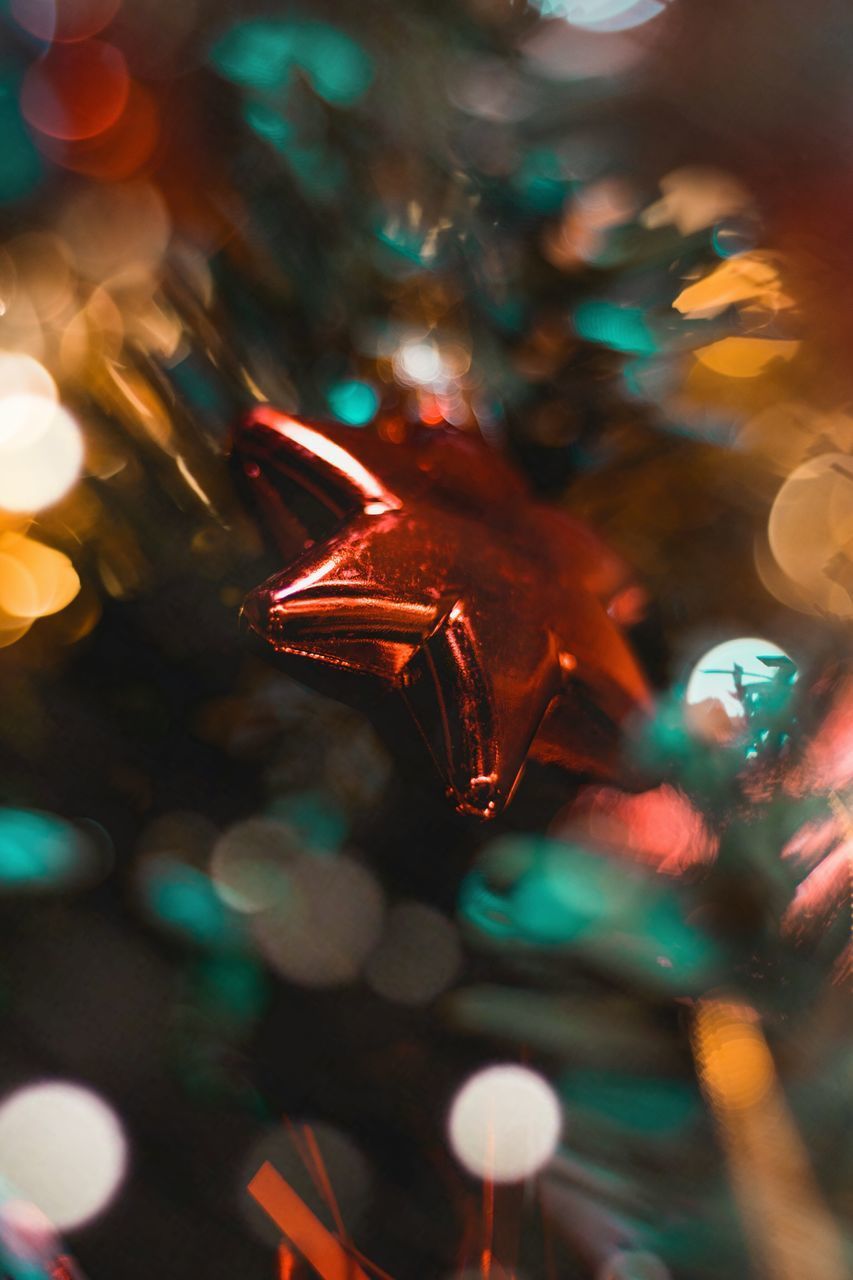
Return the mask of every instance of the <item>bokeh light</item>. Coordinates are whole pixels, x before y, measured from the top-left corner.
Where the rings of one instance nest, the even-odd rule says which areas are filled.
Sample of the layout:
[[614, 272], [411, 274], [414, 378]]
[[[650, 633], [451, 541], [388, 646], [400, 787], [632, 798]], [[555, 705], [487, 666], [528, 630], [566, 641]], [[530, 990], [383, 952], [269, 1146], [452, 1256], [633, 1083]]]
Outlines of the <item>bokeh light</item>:
[[81, 831], [59, 818], [41, 811], [1, 808], [0, 813], [0, 892], [29, 893], [62, 890], [91, 874], [98, 861], [94, 850]]
[[489, 1067], [475, 1074], [462, 1087], [453, 1101], [448, 1122], [451, 1147], [460, 1163], [476, 1177], [502, 1183], [522, 1181], [538, 1172], [551, 1158], [556, 1150], [562, 1127], [562, 1115], [559, 1100], [550, 1085], [537, 1073], [521, 1066], [507, 1064]]
[[126, 107], [115, 122], [94, 137], [70, 141], [55, 141], [46, 137], [40, 143], [41, 152], [47, 157], [64, 168], [104, 181], [118, 182], [132, 177], [147, 166], [152, 159], [160, 139], [160, 113], [154, 95], [142, 85], [131, 82]]
[[282, 977], [295, 984], [310, 987], [332, 987], [345, 985], [355, 980], [380, 935], [384, 908], [382, 892], [374, 876], [352, 858], [341, 855], [305, 854], [291, 860], [286, 869], [286, 890], [272, 906], [251, 916], [254, 934], [268, 963]]
[[233, 909], [242, 912], [254, 912], [273, 906], [287, 893], [289, 884], [287, 868], [289, 859], [302, 852], [302, 846], [290, 827], [280, 822], [261, 818], [253, 818], [230, 827], [217, 841], [211, 856], [211, 875], [218, 894]]
[[624, 31], [643, 25], [663, 12], [670, 0], [537, 0], [537, 4], [543, 14], [560, 16], [574, 26], [591, 31], [604, 33]]
[[21, 88], [21, 109], [26, 120], [37, 131], [51, 138], [74, 141], [93, 137], [102, 132], [118, 120], [128, 100], [130, 79], [123, 53], [112, 45], [96, 38], [77, 43], [53, 45], [41, 59], [31, 65], [26, 74]]
[[349, 1135], [325, 1121], [312, 1119], [298, 1123], [278, 1124], [264, 1129], [252, 1142], [240, 1166], [238, 1183], [241, 1211], [252, 1233], [269, 1245], [276, 1247], [281, 1233], [244, 1189], [265, 1162], [269, 1162], [317, 1217], [330, 1228], [335, 1228], [335, 1215], [323, 1190], [324, 1186], [331, 1187], [340, 1217], [350, 1229], [356, 1227], [369, 1199], [372, 1180], [370, 1166], [364, 1154]]
[[10, 257], [15, 274], [16, 294], [28, 298], [40, 322], [61, 324], [73, 301], [74, 281], [73, 266], [68, 248], [60, 236], [46, 232], [26, 232], [9, 240], [5, 247]]
[[853, 614], [853, 501], [853, 466], [848, 456], [840, 453], [825, 453], [802, 463], [784, 482], [775, 497], [768, 521], [768, 539], [771, 552], [780, 570], [799, 589], [806, 608], [844, 618]]
[[127, 1144], [120, 1121], [110, 1106], [91, 1090], [65, 1081], [48, 1081], [26, 1086], [8, 1095], [0, 1104], [0, 1172], [18, 1192], [34, 1203], [58, 1229], [68, 1229], [81, 1226], [104, 1211], [115, 1196], [124, 1177], [127, 1163]]
[[379, 945], [369, 958], [365, 967], [365, 978], [369, 986], [378, 994], [391, 1001], [412, 1005], [428, 1004], [450, 986], [458, 974], [462, 961], [461, 947], [455, 927], [449, 919], [433, 908], [419, 902], [399, 902], [388, 911], [384, 933]]
[[10, 11], [20, 26], [40, 39], [49, 42], [71, 42], [85, 39], [96, 34], [109, 24], [119, 9], [121, 0], [11, 0]]
[[357, 380], [347, 380], [336, 384], [329, 390], [327, 399], [333, 415], [339, 420], [349, 425], [363, 426], [374, 418], [379, 405], [379, 397], [373, 386], [369, 383]]
[[4, 1186], [0, 1186], [0, 1194], [5, 1196], [0, 1202], [0, 1267], [11, 1280], [52, 1280], [63, 1273], [58, 1269], [62, 1261], [62, 1247], [51, 1223], [44, 1213], [32, 1203], [15, 1195], [14, 1191]]
[[627, 792], [615, 787], [586, 787], [558, 818], [552, 829], [552, 834], [568, 839], [577, 839], [609, 851], [618, 856], [644, 863], [663, 874], [676, 876], [684, 874], [689, 868], [709, 863], [716, 854], [718, 839], [709, 829], [700, 812], [680, 790], [665, 784], [640, 793]]
[[739, 637], [716, 644], [695, 664], [688, 680], [685, 695], [688, 724], [692, 732], [707, 740], [729, 742], [745, 734], [752, 719], [765, 714], [783, 711], [789, 702], [791, 685], [796, 677], [796, 669], [790, 656], [776, 644], [757, 637]]
[[422, 386], [440, 390], [447, 384], [448, 376], [439, 348], [434, 342], [424, 339], [409, 339], [402, 343], [395, 355], [393, 361], [395, 375], [404, 385]]
[[642, 215], [642, 223], [650, 229], [673, 224], [681, 236], [689, 236], [714, 224], [723, 218], [740, 214], [749, 208], [751, 201], [749, 193], [741, 181], [727, 172], [707, 166], [687, 166], [669, 172], [660, 179], [661, 198], [648, 207]]
[[0, 612], [15, 619], [44, 617], [64, 609], [79, 594], [80, 580], [69, 559], [65, 554], [23, 535], [10, 531], [0, 534]]
[[719, 958], [709, 936], [685, 918], [685, 904], [672, 884], [625, 860], [624, 856], [605, 856], [605, 850], [533, 835], [504, 836], [486, 847], [463, 883], [458, 899], [461, 919], [493, 948], [519, 943], [543, 952], [576, 953], [599, 972], [619, 975], [645, 987], [684, 993], [697, 990], [710, 980]]
[[609, 1257], [602, 1265], [594, 1280], [670, 1280], [671, 1273], [661, 1258], [652, 1253], [638, 1250], [620, 1250]]
[[304, 20], [270, 18], [239, 22], [218, 41], [211, 54], [211, 62], [221, 74], [238, 84], [260, 88], [282, 88], [299, 70], [308, 78], [317, 94], [331, 104], [346, 106], [358, 101], [370, 86], [373, 76], [373, 61], [362, 46], [345, 32], [328, 23]]
[[56, 385], [52, 376], [39, 361], [24, 353], [0, 352], [0, 406], [7, 397], [14, 395], [24, 395], [36, 397], [44, 401], [55, 401], [59, 398]]
[[240, 950], [247, 942], [241, 918], [219, 896], [211, 879], [200, 870], [176, 857], [164, 853], [151, 855], [144, 860], [138, 872], [139, 889], [146, 914], [181, 940], [194, 946], [215, 950]]
[[163, 196], [153, 184], [137, 180], [103, 186], [90, 186], [83, 189], [64, 205], [59, 227], [73, 254], [80, 272], [94, 281], [105, 284], [111, 277], [128, 278], [135, 272], [142, 274], [150, 294], [154, 287], [152, 274], [160, 264], [169, 242], [171, 222]]
[[43, 175], [42, 161], [22, 118], [17, 88], [14, 82], [3, 75], [0, 67], [0, 132], [3, 138], [3, 146], [0, 150], [0, 205], [9, 205], [30, 195], [38, 185]]
[[578, 304], [573, 315], [573, 324], [578, 335], [587, 341], [604, 345], [618, 351], [630, 352], [646, 356], [652, 355], [659, 348], [642, 309], [602, 300], [591, 300]]
[[74, 484], [82, 467], [84, 452], [82, 435], [76, 422], [68, 411], [43, 395], [15, 393], [0, 399], [0, 508], [13, 512], [38, 512], [60, 500]]
[[727, 337], [703, 347], [696, 348], [694, 355], [698, 362], [710, 371], [726, 378], [754, 379], [764, 373], [773, 362], [793, 360], [800, 348], [800, 341], [793, 339], [786, 339], [751, 337]]
[[583, 81], [594, 78], [615, 76], [629, 71], [644, 53], [641, 43], [630, 36], [611, 35], [604, 40], [599, 33], [586, 31], [556, 18], [537, 24], [524, 37], [521, 47], [525, 60], [541, 76], [553, 80]]

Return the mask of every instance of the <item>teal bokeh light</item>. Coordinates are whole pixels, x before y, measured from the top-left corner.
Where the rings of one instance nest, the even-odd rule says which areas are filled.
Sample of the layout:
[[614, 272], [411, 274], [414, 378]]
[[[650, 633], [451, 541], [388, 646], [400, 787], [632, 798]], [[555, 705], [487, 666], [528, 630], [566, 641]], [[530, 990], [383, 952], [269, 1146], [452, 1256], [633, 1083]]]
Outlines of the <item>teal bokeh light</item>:
[[372, 58], [353, 38], [335, 27], [319, 22], [270, 18], [245, 21], [234, 26], [215, 44], [210, 54], [210, 62], [221, 74], [235, 83], [248, 88], [273, 90], [287, 87], [300, 70], [319, 97], [334, 106], [351, 106], [365, 94], [373, 78], [374, 71]]
[[617, 858], [574, 844], [533, 835], [504, 837], [488, 847], [461, 886], [459, 901], [460, 918], [486, 942], [577, 954], [600, 970], [657, 990], [694, 991], [710, 978], [719, 960], [715, 942], [686, 918], [680, 894], [660, 879]]
[[329, 390], [327, 398], [333, 415], [341, 422], [354, 426], [363, 426], [375, 417], [379, 404], [379, 397], [373, 386], [366, 382], [355, 380], [346, 380], [336, 384]]
[[283, 153], [293, 141], [295, 136], [293, 127], [276, 108], [264, 101], [250, 101], [245, 105], [244, 114], [247, 122], [255, 133], [269, 142]]
[[85, 847], [81, 838], [74, 828], [64, 821], [43, 812], [11, 809], [0, 810], [0, 890], [35, 890], [62, 886], [75, 876], [84, 862]]
[[18, 104], [20, 76], [0, 64], [0, 137], [2, 141], [0, 148], [0, 205], [13, 203], [31, 195], [43, 177], [43, 163], [23, 123]]
[[269, 816], [287, 825], [310, 851], [321, 853], [329, 853], [339, 851], [348, 835], [348, 827], [344, 812], [327, 791], [318, 790], [294, 793], [278, 798], [269, 810]]
[[560, 1092], [571, 1112], [582, 1111], [605, 1119], [620, 1130], [663, 1138], [673, 1138], [697, 1117], [700, 1110], [699, 1099], [695, 1087], [685, 1080], [650, 1076], [635, 1076], [614, 1071], [606, 1072], [578, 1069], [565, 1074], [560, 1081]]
[[606, 346], [616, 351], [633, 353], [642, 356], [652, 356], [658, 349], [658, 345], [649, 327], [642, 310], [602, 300], [589, 300], [578, 305], [573, 314], [573, 323], [578, 336], [590, 342]]
[[154, 920], [184, 941], [206, 948], [220, 949], [240, 949], [246, 942], [243, 922], [219, 896], [212, 881], [202, 872], [173, 858], [163, 856], [151, 859], [145, 869], [142, 882], [143, 901]]

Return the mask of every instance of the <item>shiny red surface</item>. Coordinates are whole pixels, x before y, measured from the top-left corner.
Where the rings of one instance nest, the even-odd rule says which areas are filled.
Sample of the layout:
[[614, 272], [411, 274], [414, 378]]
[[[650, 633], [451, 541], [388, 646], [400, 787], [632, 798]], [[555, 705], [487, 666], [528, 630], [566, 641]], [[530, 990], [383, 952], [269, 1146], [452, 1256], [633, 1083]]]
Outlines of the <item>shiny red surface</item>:
[[[248, 595], [243, 612], [250, 626], [280, 654], [309, 658], [332, 669], [372, 675], [400, 692], [428, 746], [451, 799], [460, 811], [486, 818], [498, 813], [511, 797], [529, 755], [608, 776], [613, 770], [613, 738], [602, 726], [616, 724], [648, 699], [645, 679], [607, 605], [625, 592], [627, 576], [620, 563], [586, 527], [558, 510], [532, 500], [519, 477], [495, 451], [461, 433], [427, 430], [398, 445], [353, 428], [309, 426], [263, 405], [252, 412], [234, 433], [233, 450], [287, 566]], [[310, 495], [330, 517], [334, 529], [294, 554], [295, 520], [282, 490], [283, 483]]]

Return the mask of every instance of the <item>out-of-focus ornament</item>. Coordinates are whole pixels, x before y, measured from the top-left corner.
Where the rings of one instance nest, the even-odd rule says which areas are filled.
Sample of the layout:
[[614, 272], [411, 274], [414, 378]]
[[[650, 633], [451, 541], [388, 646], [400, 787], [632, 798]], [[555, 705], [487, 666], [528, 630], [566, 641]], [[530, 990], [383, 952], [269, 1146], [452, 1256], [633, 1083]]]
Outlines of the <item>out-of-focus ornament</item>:
[[625, 567], [584, 525], [531, 499], [519, 478], [496, 453], [461, 433], [423, 430], [400, 446], [343, 426], [318, 430], [263, 405], [252, 412], [234, 434], [233, 451], [287, 567], [249, 594], [242, 610], [249, 626], [283, 656], [320, 663], [328, 671], [366, 675], [401, 693], [459, 811], [489, 819], [510, 799], [528, 756], [607, 776], [617, 771], [617, 724], [647, 701], [646, 682], [616, 620], [629, 581]]

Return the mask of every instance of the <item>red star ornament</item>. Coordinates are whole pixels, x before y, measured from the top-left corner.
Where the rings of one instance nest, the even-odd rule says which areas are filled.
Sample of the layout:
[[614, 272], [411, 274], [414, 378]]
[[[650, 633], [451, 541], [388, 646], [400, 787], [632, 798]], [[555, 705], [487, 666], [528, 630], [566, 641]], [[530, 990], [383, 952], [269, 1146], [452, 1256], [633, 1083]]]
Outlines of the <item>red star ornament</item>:
[[[371, 676], [399, 691], [428, 747], [457, 810], [484, 818], [494, 817], [510, 800], [529, 755], [580, 772], [613, 777], [617, 753], [615, 725], [648, 701], [646, 681], [614, 617], [613, 601], [630, 598], [624, 566], [582, 523], [531, 498], [521, 480], [496, 451], [460, 432], [422, 429], [398, 445], [356, 428], [310, 426], [264, 404], [251, 412], [234, 433], [232, 451], [286, 566], [247, 596], [243, 618], [278, 654], [312, 660], [331, 671]], [[325, 523], [327, 531], [314, 542], [301, 536], [302, 549], [294, 557], [295, 510], [305, 530]]]

